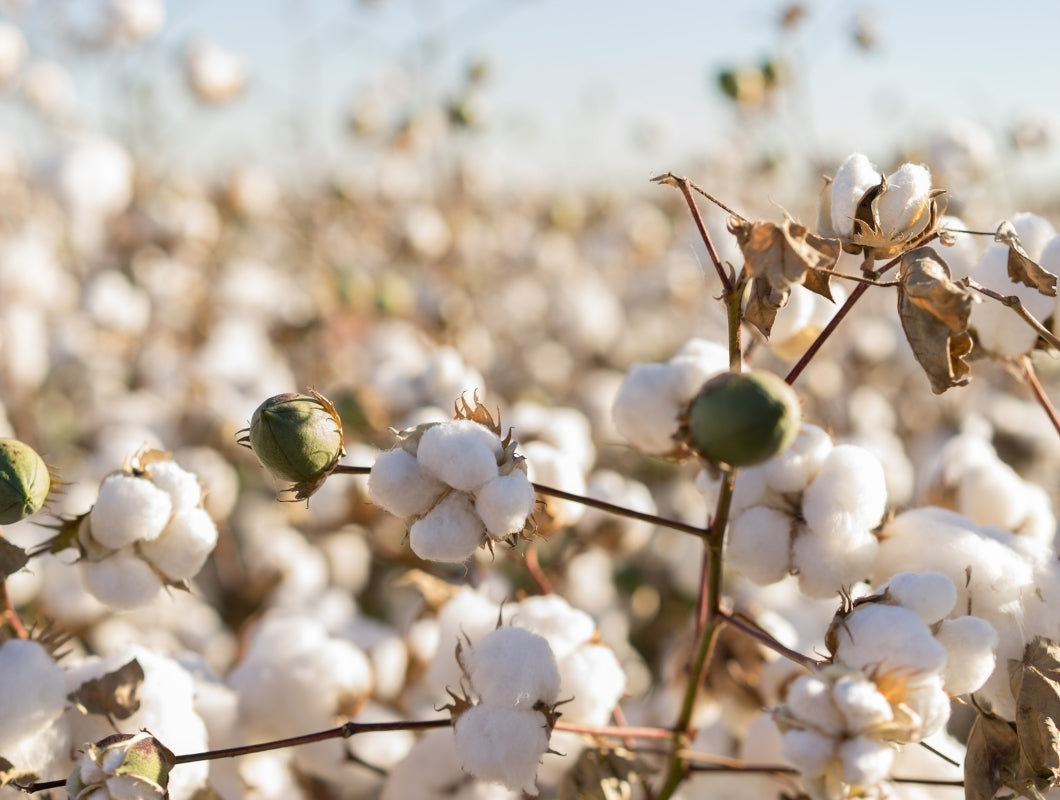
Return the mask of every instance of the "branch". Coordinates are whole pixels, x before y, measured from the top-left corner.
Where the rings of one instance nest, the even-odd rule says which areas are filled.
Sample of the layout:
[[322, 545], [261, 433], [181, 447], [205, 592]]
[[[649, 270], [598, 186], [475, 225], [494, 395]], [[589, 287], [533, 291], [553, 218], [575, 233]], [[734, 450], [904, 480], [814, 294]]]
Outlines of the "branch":
[[740, 216], [706, 193], [696, 187], [687, 179], [669, 172], [650, 179], [655, 183], [677, 187], [681, 192], [688, 206], [695, 224], [723, 285], [725, 295], [730, 295], [734, 290], [733, 281], [722, 263], [708, 231], [703, 221], [692, 193], [693, 187], [717, 205], [735, 216]]
[[1058, 338], [1026, 310], [1018, 296], [1012, 295], [1003, 295], [982, 285], [970, 278], [965, 278], [963, 281], [966, 285], [984, 295], [1000, 302], [1004, 305], [1012, 309], [1031, 327], [1035, 330], [1038, 335], [1056, 349], [1060, 351], [1060, 338]]

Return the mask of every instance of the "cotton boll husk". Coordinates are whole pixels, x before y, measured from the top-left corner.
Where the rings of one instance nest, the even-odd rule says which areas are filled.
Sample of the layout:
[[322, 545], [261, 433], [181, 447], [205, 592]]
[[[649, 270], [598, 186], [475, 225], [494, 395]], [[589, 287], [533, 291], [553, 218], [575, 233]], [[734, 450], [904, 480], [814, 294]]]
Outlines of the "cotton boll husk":
[[202, 508], [190, 507], [177, 512], [158, 538], [140, 544], [140, 554], [169, 579], [175, 581], [189, 580], [199, 572], [217, 543], [217, 528], [209, 514]]
[[616, 604], [618, 596], [614, 581], [615, 562], [612, 556], [599, 547], [591, 546], [569, 558], [565, 565], [565, 585], [564, 596], [575, 606], [596, 615], [604, 612]]
[[820, 427], [804, 422], [791, 446], [778, 455], [762, 464], [760, 468], [762, 472], [767, 486], [772, 490], [779, 493], [802, 492], [815, 478], [828, 454], [833, 448], [831, 436]]
[[833, 596], [840, 590], [868, 577], [878, 556], [879, 544], [872, 532], [852, 531], [827, 537], [805, 529], [794, 541], [792, 548], [792, 563], [796, 570], [800, 590], [810, 597], [819, 598]]
[[96, 599], [107, 606], [117, 609], [131, 609], [149, 602], [154, 599], [162, 587], [162, 581], [148, 563], [129, 551], [120, 550], [99, 561], [79, 561], [80, 574], [85, 587]]
[[725, 555], [726, 565], [759, 584], [769, 584], [781, 580], [791, 569], [791, 542], [794, 529], [799, 525], [789, 514], [767, 506], [753, 506], [732, 519], [727, 535]]
[[879, 185], [883, 177], [866, 156], [860, 153], [853, 153], [837, 169], [830, 188], [831, 204], [830, 216], [832, 231], [839, 237], [850, 238], [854, 231], [854, 222], [858, 204], [868, 190]]
[[530, 795], [537, 796], [536, 777], [538, 763], [550, 746], [545, 717], [541, 712], [483, 706], [476, 706], [463, 713], [454, 725], [456, 747], [462, 766], [466, 771], [483, 780], [498, 782], [514, 789], [520, 789]]
[[1023, 247], [1031, 259], [1039, 263], [1045, 247], [1057, 234], [1052, 224], [1044, 217], [1032, 212], [1020, 212], [1008, 218], [1015, 230]]
[[483, 523], [476, 513], [469, 497], [462, 492], [454, 492], [448, 495], [424, 516], [414, 522], [409, 531], [409, 544], [414, 553], [423, 559], [450, 563], [459, 563], [468, 559], [481, 544], [485, 536]]
[[547, 640], [557, 661], [561, 661], [578, 647], [591, 639], [595, 631], [595, 624], [592, 618], [583, 611], [574, 608], [563, 598], [553, 594], [528, 597], [510, 610], [510, 624], [539, 634]]
[[[102, 659], [90, 658], [67, 669], [67, 691], [74, 692], [86, 681], [116, 670], [135, 658], [143, 669], [144, 677], [138, 688], [139, 709], [122, 722], [122, 730], [133, 731], [146, 729], [174, 753], [194, 753], [209, 749], [205, 723], [195, 710], [195, 685], [191, 674], [173, 659], [136, 646], [132, 646], [124, 651], [112, 654]], [[171, 800], [189, 800], [205, 785], [209, 769], [208, 761], [187, 764], [172, 771], [168, 788]], [[70, 725], [72, 742], [94, 742], [114, 732], [112, 724], [103, 714], [84, 715], [72, 707], [65, 715]]]
[[825, 457], [818, 474], [803, 494], [802, 513], [807, 525], [815, 534], [827, 537], [871, 530], [881, 521], [887, 502], [885, 477], [879, 460], [865, 449], [852, 445], [837, 445]]
[[944, 687], [947, 693], [954, 696], [976, 691], [996, 668], [994, 651], [998, 643], [998, 635], [990, 623], [978, 617], [963, 616], [943, 621], [935, 637], [947, 650], [947, 662], [943, 674]]
[[561, 699], [573, 698], [569, 703], [565, 703], [561, 708], [565, 720], [590, 725], [606, 725], [626, 686], [626, 677], [613, 650], [605, 645], [584, 644], [560, 660], [558, 668], [563, 683], [559, 695]]
[[871, 669], [886, 672], [893, 671], [915, 673], [939, 671], [946, 665], [947, 651], [933, 636], [931, 631], [914, 611], [898, 606], [869, 603], [855, 608], [835, 630], [836, 642], [835, 658], [839, 662], [858, 669]]
[[372, 502], [395, 516], [404, 518], [418, 516], [424, 513], [434, 504], [445, 489], [445, 484], [425, 469], [414, 455], [399, 447], [380, 453], [372, 465], [368, 480], [368, 489]]
[[878, 738], [864, 735], [848, 739], [839, 744], [837, 755], [842, 763], [842, 775], [845, 782], [855, 785], [874, 786], [886, 778], [893, 763], [895, 750], [889, 743]]
[[484, 704], [530, 710], [540, 702], [551, 706], [558, 699], [560, 684], [560, 673], [548, 642], [542, 637], [523, 628], [503, 626], [486, 635], [464, 654], [472, 689]]
[[484, 525], [488, 534], [495, 539], [501, 539], [521, 531], [533, 509], [535, 498], [535, 492], [525, 472], [514, 468], [509, 474], [496, 476], [480, 486], [475, 493], [474, 508]]
[[942, 619], [954, 609], [957, 597], [957, 591], [951, 579], [942, 573], [931, 571], [917, 573], [909, 572], [898, 573], [890, 578], [885, 588], [887, 594], [896, 604], [916, 613], [925, 624], [932, 625]]
[[391, 769], [385, 783], [380, 800], [409, 800], [414, 797], [423, 800], [518, 800], [523, 794], [496, 784], [467, 780], [468, 776], [462, 769], [452, 729], [430, 730], [409, 750], [404, 759]]
[[91, 534], [94, 540], [105, 547], [117, 549], [138, 540], [148, 541], [157, 537], [166, 526], [174, 508], [167, 492], [153, 485], [151, 481], [125, 474], [114, 474], [107, 477], [100, 486], [99, 494], [90, 514]]
[[421, 437], [417, 450], [417, 458], [421, 465], [438, 479], [461, 491], [472, 492], [498, 474], [498, 459], [503, 454], [500, 438], [486, 427], [470, 420], [459, 419], [436, 425], [426, 430]]
[[[550, 486], [575, 494], [585, 494], [586, 490], [585, 478], [581, 469], [576, 461], [562, 450], [543, 441], [535, 440], [520, 445], [520, 452], [526, 458], [527, 477], [533, 482]], [[586, 508], [583, 504], [545, 495], [540, 498], [544, 503], [545, 511], [554, 526], [565, 526], [575, 523], [584, 515]]]

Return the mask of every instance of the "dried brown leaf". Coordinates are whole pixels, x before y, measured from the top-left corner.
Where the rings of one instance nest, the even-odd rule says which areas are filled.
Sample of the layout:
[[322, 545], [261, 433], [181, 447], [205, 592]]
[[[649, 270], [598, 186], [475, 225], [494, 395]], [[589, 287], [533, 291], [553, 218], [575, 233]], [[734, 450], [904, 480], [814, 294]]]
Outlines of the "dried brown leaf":
[[118, 669], [95, 679], [88, 680], [75, 692], [68, 695], [68, 699], [86, 714], [102, 714], [118, 720], [127, 719], [139, 709], [139, 689], [144, 677], [143, 669], [137, 660], [133, 659]]
[[0, 756], [0, 788], [10, 785], [25, 787], [29, 786], [39, 779], [39, 775], [32, 771], [20, 769], [14, 766], [11, 762]]
[[915, 356], [929, 378], [933, 392], [939, 394], [952, 387], [966, 384], [969, 367], [963, 359], [973, 347], [968, 325], [973, 295], [967, 288], [951, 280], [948, 266], [934, 250], [928, 247], [922, 247], [904, 254], [899, 274], [898, 309], [903, 329]]
[[25, 566], [28, 561], [28, 555], [25, 550], [15, 545], [0, 537], [0, 581], [2, 581], [8, 576], [15, 574]]
[[1022, 660], [1009, 663], [1010, 684], [1016, 703], [1015, 727], [1026, 764], [1032, 774], [1052, 786], [1060, 784], [1060, 729], [1057, 724], [1060, 719], [1060, 645], [1039, 635], [1026, 645]]
[[1036, 289], [1046, 296], [1054, 297], [1058, 295], [1057, 288], [1058, 278], [1031, 259], [1022, 245], [1014, 226], [1008, 221], [1003, 221], [999, 226], [995, 235], [995, 241], [1009, 247], [1007, 267], [1010, 280]]
[[1028, 781], [1021, 766], [1020, 747], [1015, 728], [1011, 722], [981, 713], [973, 724], [967, 739], [967, 749], [964, 762], [964, 780], [966, 800], [990, 800], [1003, 785], [1025, 796], [1037, 799], [1041, 797], [1033, 781]]

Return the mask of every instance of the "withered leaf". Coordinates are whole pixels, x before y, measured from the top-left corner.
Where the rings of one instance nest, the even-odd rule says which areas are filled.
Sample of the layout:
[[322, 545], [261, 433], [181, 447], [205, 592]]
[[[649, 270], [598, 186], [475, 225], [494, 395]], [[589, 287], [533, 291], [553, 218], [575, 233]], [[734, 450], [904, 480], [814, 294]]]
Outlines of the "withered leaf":
[[1058, 278], [1031, 259], [1022, 245], [1014, 226], [1008, 221], [1003, 221], [999, 226], [995, 235], [995, 241], [1008, 246], [1009, 252], [1007, 264], [1008, 276], [1015, 283], [1021, 283], [1047, 296], [1054, 297], [1058, 294], [1057, 290]]
[[28, 554], [22, 549], [0, 537], [0, 581], [2, 581], [8, 576], [16, 573], [24, 567], [28, 561]]
[[1053, 786], [1060, 784], [1060, 729], [1057, 724], [1060, 719], [1060, 645], [1039, 635], [1026, 645], [1022, 660], [1009, 662], [1010, 685], [1016, 704], [1015, 726], [1023, 756], [1031, 774]]
[[964, 765], [965, 800], [990, 800], [1003, 785], [1024, 796], [1040, 800], [1041, 796], [1037, 782], [1025, 774], [1025, 769], [1021, 764], [1020, 746], [1014, 725], [1006, 720], [980, 713], [973, 724], [968, 736]]
[[20, 769], [4, 758], [0, 756], [0, 788], [12, 784], [23, 787], [29, 786], [39, 779], [39, 775], [32, 771]]
[[929, 247], [920, 247], [903, 255], [899, 273], [898, 310], [903, 329], [915, 356], [929, 378], [933, 392], [939, 394], [954, 386], [965, 385], [969, 380], [966, 376], [970, 369], [964, 358], [972, 349], [972, 340], [967, 328], [974, 295], [967, 288], [951, 280], [949, 268], [937, 253]]
[[101, 714], [120, 720], [127, 719], [139, 709], [139, 689], [144, 677], [143, 669], [137, 660], [133, 659], [118, 669], [95, 679], [88, 680], [75, 692], [67, 696], [84, 714]]
[[831, 300], [829, 281], [832, 269], [839, 258], [841, 246], [838, 240], [825, 238], [812, 233], [804, 226], [789, 218], [780, 225], [762, 221], [750, 222], [733, 217], [729, 222], [729, 229], [734, 235], [745, 259], [745, 268], [752, 277], [750, 293], [743, 317], [768, 337], [778, 311], [787, 303], [792, 286], [802, 284], [808, 289]]

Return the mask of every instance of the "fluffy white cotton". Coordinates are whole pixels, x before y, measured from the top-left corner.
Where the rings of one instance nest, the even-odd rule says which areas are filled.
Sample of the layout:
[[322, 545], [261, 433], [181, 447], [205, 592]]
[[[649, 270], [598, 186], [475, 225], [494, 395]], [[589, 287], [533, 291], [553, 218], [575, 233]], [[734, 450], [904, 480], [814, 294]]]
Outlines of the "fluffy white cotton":
[[405, 518], [418, 516], [424, 513], [434, 504], [445, 489], [445, 484], [421, 466], [416, 456], [398, 447], [382, 453], [376, 458], [369, 473], [368, 484], [369, 495], [374, 503], [395, 516]]
[[595, 624], [591, 616], [580, 610], [571, 607], [566, 600], [554, 594], [529, 597], [524, 599], [512, 613], [511, 624], [534, 632], [544, 637], [548, 642], [557, 660], [561, 660], [578, 646], [590, 640], [595, 633]]
[[232, 99], [242, 91], [247, 81], [247, 69], [243, 59], [211, 41], [200, 40], [190, 43], [185, 52], [185, 73], [190, 88], [199, 99], [211, 103], [221, 103]]
[[485, 535], [483, 523], [476, 513], [468, 496], [460, 491], [448, 495], [424, 516], [414, 522], [409, 531], [409, 540], [412, 550], [423, 559], [442, 562], [459, 563], [470, 557], [482, 542]]
[[725, 559], [728, 566], [758, 584], [763, 585], [774, 583], [782, 579], [791, 568], [791, 541], [796, 522], [789, 514], [767, 506], [752, 506], [731, 521], [727, 534]]
[[148, 541], [157, 537], [168, 523], [173, 507], [169, 494], [156, 486], [149, 480], [122, 473], [109, 475], [102, 482], [96, 502], [90, 513], [91, 536], [95, 541], [107, 548], [117, 549], [139, 540]]
[[0, 84], [5, 83], [15, 74], [24, 60], [28, 49], [26, 39], [20, 28], [10, 22], [4, 21], [0, 25]]
[[963, 472], [957, 485], [956, 510], [968, 517], [981, 526], [990, 526], [1013, 530], [1018, 526], [1024, 515], [1023, 503], [1024, 483], [1017, 473], [1009, 466], [997, 459], [970, 467]]
[[817, 475], [825, 459], [833, 448], [831, 436], [823, 428], [804, 422], [791, 446], [780, 454], [762, 464], [761, 469], [766, 485], [775, 492], [784, 493], [803, 491]]
[[472, 492], [498, 475], [498, 458], [503, 454], [500, 438], [486, 427], [470, 420], [458, 419], [435, 425], [423, 432], [417, 450], [417, 458], [422, 466], [441, 481], [461, 491]]
[[515, 469], [506, 475], [500, 475], [483, 484], [475, 493], [474, 508], [484, 525], [487, 533], [495, 539], [501, 539], [521, 531], [533, 509], [536, 494], [525, 472]]
[[[520, 444], [520, 453], [524, 456], [529, 480], [576, 494], [585, 494], [586, 490], [585, 476], [577, 460], [565, 451], [543, 441], [535, 440]], [[563, 526], [575, 523], [584, 516], [586, 508], [583, 504], [550, 496], [543, 496], [544, 510], [554, 526]]]
[[565, 701], [569, 698], [574, 698], [560, 707], [564, 720], [591, 725], [605, 725], [609, 723], [612, 713], [626, 688], [627, 678], [613, 650], [605, 645], [595, 644], [584, 644], [566, 656], [559, 664], [561, 683], [560, 699]]
[[[11, 639], [0, 645], [0, 675], [5, 676], [0, 683], [0, 718], [6, 722], [0, 729], [0, 754], [13, 761], [20, 741], [35, 736], [58, 719], [66, 705], [66, 687], [64, 673], [44, 647], [35, 641]], [[35, 768], [36, 764], [16, 764], [19, 768]]]
[[867, 578], [871, 573], [879, 551], [879, 544], [875, 536], [870, 532], [851, 531], [832, 536], [819, 535], [815, 531], [805, 530], [795, 539], [792, 549], [792, 564], [797, 572], [799, 589], [809, 597], [820, 598], [835, 596], [837, 592]]
[[925, 624], [932, 625], [942, 619], [954, 609], [957, 597], [957, 590], [950, 578], [940, 572], [928, 571], [919, 573], [903, 572], [891, 577], [886, 586], [886, 592], [895, 603], [914, 612]]
[[881, 694], [875, 683], [860, 676], [843, 676], [835, 682], [832, 688], [832, 699], [844, 720], [846, 731], [863, 731], [893, 720], [894, 713], [886, 697]]
[[816, 477], [803, 494], [802, 513], [807, 525], [816, 535], [831, 536], [870, 530], [881, 522], [886, 505], [886, 484], [882, 466], [877, 458], [868, 451], [855, 445], [838, 445], [831, 450], [825, 458]]
[[838, 749], [838, 755], [842, 765], [842, 775], [845, 782], [854, 785], [874, 786], [886, 778], [891, 768], [896, 751], [893, 746], [877, 738], [869, 736], [858, 736], [842, 742]]
[[914, 612], [902, 607], [879, 604], [865, 604], [854, 609], [836, 629], [836, 661], [858, 669], [905, 672], [938, 672], [945, 666], [947, 659], [946, 649], [935, 639], [930, 630]]
[[479, 705], [469, 709], [460, 716], [454, 727], [456, 748], [462, 765], [466, 771], [483, 780], [501, 783], [512, 789], [519, 789], [531, 795], [537, 795], [535, 779], [539, 762], [548, 750], [549, 736], [544, 715], [537, 711]]
[[837, 739], [810, 730], [793, 730], [784, 734], [782, 741], [782, 756], [804, 774], [812, 776], [824, 774], [835, 757], [837, 746]]
[[190, 507], [176, 513], [163, 531], [156, 539], [141, 543], [140, 554], [169, 579], [175, 581], [189, 580], [199, 572], [217, 542], [217, 528], [210, 515], [202, 508]]
[[877, 202], [880, 229], [884, 237], [891, 239], [902, 234], [922, 221], [926, 221], [927, 205], [931, 188], [931, 176], [929, 170], [922, 165], [906, 163], [886, 178], [886, 189]]
[[523, 709], [532, 709], [538, 704], [553, 705], [558, 698], [560, 686], [560, 673], [548, 642], [542, 637], [523, 628], [503, 626], [485, 636], [464, 654], [472, 688], [484, 704]]
[[858, 204], [868, 190], [879, 185], [883, 176], [863, 153], [853, 153], [837, 169], [830, 188], [831, 202], [831, 222], [833, 233], [842, 238], [850, 238], [854, 232], [854, 222]]
[[830, 686], [815, 675], [804, 675], [797, 679], [789, 690], [786, 707], [797, 719], [812, 721], [815, 728], [831, 737], [840, 735], [845, 730], [845, 721], [833, 700]]
[[162, 587], [162, 581], [149, 563], [126, 550], [119, 550], [99, 561], [80, 560], [78, 564], [85, 587], [98, 600], [111, 608], [130, 609], [146, 603], [153, 599]]
[[935, 635], [938, 642], [947, 650], [947, 662], [942, 674], [946, 693], [955, 696], [973, 692], [980, 688], [995, 668], [995, 651], [998, 645], [998, 635], [992, 625], [984, 619], [972, 616], [964, 616], [944, 621]]
[[170, 497], [173, 510], [177, 511], [198, 506], [203, 498], [203, 490], [196, 475], [184, 469], [173, 460], [167, 459], [150, 463], [147, 467], [147, 473], [152, 483], [158, 488], [166, 492]]
[[497, 627], [500, 616], [500, 606], [481, 593], [464, 587], [445, 603], [438, 612], [437, 625], [437, 642], [425, 682], [435, 690], [435, 695], [440, 698], [446, 697], [445, 688], [458, 686], [462, 674], [455, 658], [455, 649], [458, 643], [470, 640], [472, 645]]
[[468, 775], [462, 769], [455, 742], [454, 732], [450, 729], [430, 730], [414, 745], [403, 760], [390, 770], [380, 800], [409, 800], [414, 797], [420, 800], [520, 800], [523, 793], [508, 789], [498, 784], [481, 783], [468, 779]]

